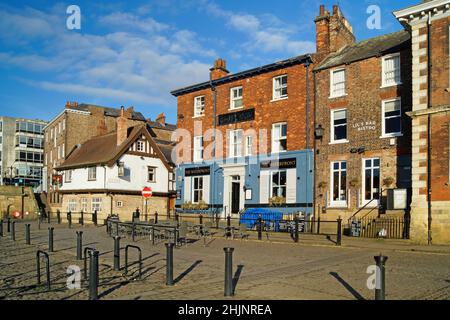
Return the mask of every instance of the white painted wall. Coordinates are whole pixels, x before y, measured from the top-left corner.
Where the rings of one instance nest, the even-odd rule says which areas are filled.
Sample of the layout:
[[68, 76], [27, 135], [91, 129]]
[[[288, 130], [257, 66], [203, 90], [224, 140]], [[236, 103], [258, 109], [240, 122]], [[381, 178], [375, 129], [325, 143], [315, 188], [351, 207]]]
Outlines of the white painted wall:
[[[117, 163], [112, 167], [106, 167], [97, 166], [97, 177], [96, 181], [88, 181], [88, 168], [73, 169], [72, 174], [72, 178], [71, 182], [65, 182], [65, 176], [63, 179], [63, 183], [61, 190], [67, 191], [74, 190], [104, 189], [130, 191], [140, 191], [145, 187], [151, 187], [153, 192], [158, 192], [167, 193], [169, 184], [168, 181], [168, 170], [160, 159], [147, 157], [143, 157], [125, 154], [118, 160], [125, 163], [125, 177], [119, 177]], [[147, 167], [156, 167], [156, 182], [152, 183], [147, 181]], [[66, 175], [64, 171], [63, 176]]]

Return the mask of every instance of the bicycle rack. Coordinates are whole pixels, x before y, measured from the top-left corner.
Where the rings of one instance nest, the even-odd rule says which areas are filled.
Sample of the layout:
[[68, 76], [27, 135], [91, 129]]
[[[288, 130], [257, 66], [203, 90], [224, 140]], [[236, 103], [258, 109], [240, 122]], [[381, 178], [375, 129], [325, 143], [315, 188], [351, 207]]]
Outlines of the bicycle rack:
[[44, 252], [45, 251], [38, 250], [36, 254], [37, 275], [37, 284], [40, 285], [41, 283], [40, 263], [40, 257], [43, 256], [45, 257], [46, 261], [46, 267], [47, 283], [47, 287], [49, 291], [50, 289], [50, 270], [49, 257], [48, 253]]
[[124, 274], [127, 275], [128, 271], [128, 249], [131, 248], [138, 250], [139, 254], [139, 280], [143, 279], [142, 278], [142, 253], [141, 249], [137, 246], [131, 245], [127, 245], [125, 249], [125, 270]]
[[84, 250], [84, 268], [83, 272], [84, 280], [87, 280], [87, 252], [89, 251], [93, 252], [97, 250], [96, 249], [91, 247], [86, 247]]

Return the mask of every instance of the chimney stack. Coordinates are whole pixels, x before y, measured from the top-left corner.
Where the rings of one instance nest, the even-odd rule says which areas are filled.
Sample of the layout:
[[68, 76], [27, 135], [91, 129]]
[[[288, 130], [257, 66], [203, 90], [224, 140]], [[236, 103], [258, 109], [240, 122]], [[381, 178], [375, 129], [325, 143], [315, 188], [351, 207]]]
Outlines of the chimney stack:
[[78, 106], [78, 102], [68, 101], [67, 100], [65, 107], [66, 108], [77, 108]]
[[124, 142], [125, 142], [127, 138], [128, 128], [128, 118], [127, 116], [129, 108], [126, 113], [124, 106], [121, 106], [120, 116], [117, 119], [117, 146], [119, 146]]
[[211, 80], [215, 80], [226, 76], [230, 73], [229, 72], [226, 68], [226, 61], [220, 58], [216, 60], [215, 59], [214, 65], [210, 70], [210, 74]]
[[165, 126], [166, 122], [166, 117], [164, 113], [159, 114], [156, 118], [156, 122], [157, 122], [163, 126]]

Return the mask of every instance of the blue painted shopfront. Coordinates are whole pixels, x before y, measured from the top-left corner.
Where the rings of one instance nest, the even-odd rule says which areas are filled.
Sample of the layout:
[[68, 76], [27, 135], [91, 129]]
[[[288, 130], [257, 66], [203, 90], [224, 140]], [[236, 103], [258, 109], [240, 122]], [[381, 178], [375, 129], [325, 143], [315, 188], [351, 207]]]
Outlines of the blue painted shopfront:
[[[177, 197], [176, 206], [178, 211], [185, 211], [186, 204], [197, 203], [200, 199], [208, 205], [208, 209], [202, 211], [213, 213], [218, 213], [222, 215], [235, 214], [249, 208], [272, 208], [283, 213], [303, 212], [308, 215], [312, 213], [313, 201], [313, 150], [308, 150], [286, 152], [275, 155], [263, 155], [252, 157], [245, 157], [220, 161], [184, 164], [178, 166], [176, 173], [177, 177]], [[285, 199], [281, 203], [273, 204], [274, 197]]]

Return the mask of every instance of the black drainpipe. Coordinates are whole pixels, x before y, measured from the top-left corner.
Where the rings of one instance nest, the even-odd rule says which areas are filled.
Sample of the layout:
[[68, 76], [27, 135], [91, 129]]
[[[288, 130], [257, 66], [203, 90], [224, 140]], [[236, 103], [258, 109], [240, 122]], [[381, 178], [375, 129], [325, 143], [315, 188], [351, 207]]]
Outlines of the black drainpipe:
[[[432, 143], [432, 125], [431, 116], [428, 112], [428, 132], [427, 137], [428, 141], [427, 156], [427, 186], [428, 196], [427, 194], [428, 202], [428, 244], [431, 245], [432, 243], [432, 190], [431, 167]], [[428, 25], [428, 33], [427, 37], [428, 43], [427, 49], [428, 61], [428, 85], [427, 89], [428, 101], [428, 110], [432, 107], [432, 68], [432, 50], [431, 37], [432, 33], [431, 18], [431, 12], [429, 11], [427, 27]]]
[[[313, 210], [314, 214], [313, 216], [315, 220], [317, 220], [316, 213], [316, 174], [317, 164], [316, 160], [317, 146], [317, 140], [315, 136], [314, 135], [313, 147], [313, 151], [314, 151], [313, 155], [314, 159], [313, 172]], [[313, 72], [313, 76], [314, 94], [313, 98], [314, 100], [314, 108], [313, 112], [314, 118], [314, 128], [316, 128], [317, 124], [317, 79], [316, 72]], [[317, 212], [318, 216], [320, 216], [320, 212]]]
[[[305, 145], [307, 150], [311, 149], [310, 148], [310, 86], [309, 73], [311, 61], [309, 59], [305, 62], [306, 72], [306, 143]], [[308, 189], [308, 179], [311, 168], [309, 167], [310, 161], [309, 159], [308, 164], [308, 168], [306, 178], [306, 185], [307, 187], [306, 192], [306, 196], [307, 208], [309, 208]], [[314, 204], [313, 206], [312, 210], [313, 208], [314, 210]], [[305, 212], [305, 216], [306, 218], [306, 214]]]
[[[213, 163], [216, 164], [216, 129], [217, 125], [216, 121], [217, 105], [217, 91], [214, 85], [213, 84], [212, 74], [210, 72], [210, 83], [211, 89], [213, 93], [213, 114], [214, 118], [213, 123], [214, 130], [213, 135], [213, 153], [212, 151], [213, 159]], [[216, 185], [215, 180], [216, 182], [215, 175], [216, 175], [215, 164], [212, 171], [212, 179], [210, 179], [210, 184], [212, 187], [212, 194], [210, 198], [211, 205], [212, 209], [212, 212], [214, 212], [216, 206], [215, 199], [215, 193]]]

